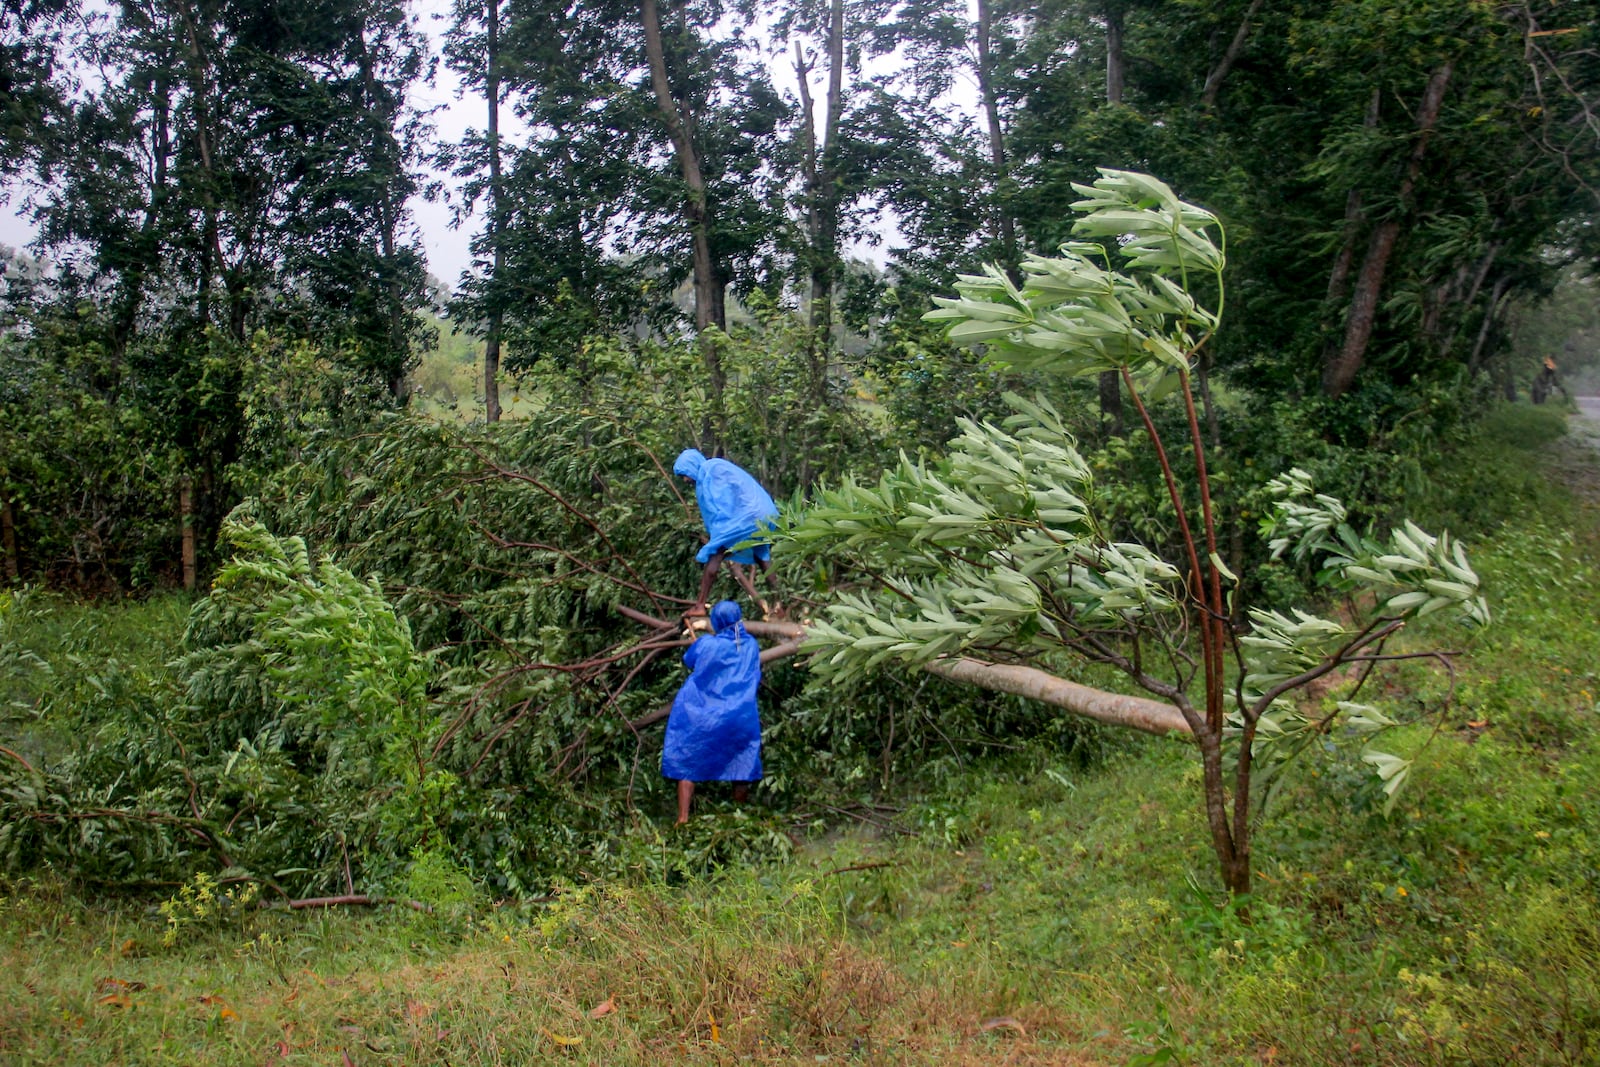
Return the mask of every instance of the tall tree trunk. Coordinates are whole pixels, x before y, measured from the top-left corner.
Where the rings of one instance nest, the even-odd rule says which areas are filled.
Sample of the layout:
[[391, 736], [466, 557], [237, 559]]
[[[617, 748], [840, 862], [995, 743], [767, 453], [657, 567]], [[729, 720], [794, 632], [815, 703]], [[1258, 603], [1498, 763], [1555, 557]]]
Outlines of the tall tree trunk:
[[[661, 25], [656, 0], [641, 0], [641, 17], [651, 81], [661, 120], [671, 141], [688, 194], [683, 203], [683, 215], [691, 233], [696, 329], [703, 334], [711, 325], [723, 330], [726, 326], [724, 286], [711, 253], [708, 193], [694, 136], [694, 117], [687, 104], [674, 98], [667, 70]], [[710, 381], [713, 421], [721, 422], [725, 376], [716, 344], [702, 335], [700, 348]]]
[[410, 357], [410, 342], [407, 328], [409, 314], [398, 261], [398, 232], [404, 213], [404, 199], [397, 195], [397, 180], [404, 175], [404, 151], [395, 138], [397, 104], [394, 95], [378, 81], [375, 57], [370, 49], [363, 29], [358, 39], [364, 101], [374, 149], [383, 144], [393, 151], [383, 161], [390, 165], [379, 175], [383, 180], [376, 200], [379, 228], [379, 254], [384, 267], [383, 285], [388, 349], [388, 389], [394, 399], [403, 400], [407, 394]]
[[1417, 179], [1452, 73], [1452, 63], [1446, 62], [1430, 76], [1417, 117], [1417, 135], [1399, 191], [1399, 207], [1394, 215], [1378, 225], [1371, 234], [1346, 319], [1344, 340], [1339, 350], [1324, 367], [1323, 390], [1328, 397], [1338, 397], [1348, 390], [1361, 366], [1373, 329], [1389, 261], [1401, 230], [1402, 218], [1411, 209]]
[[844, 0], [831, 0], [828, 37], [829, 77], [824, 130], [815, 200], [817, 215], [815, 256], [812, 263], [811, 298], [814, 325], [826, 345], [831, 342], [833, 292], [838, 271], [839, 192], [838, 187], [839, 127], [841, 123], [844, 56]]
[[838, 141], [843, 105], [844, 35], [844, 0], [830, 0], [826, 47], [828, 59], [828, 84], [820, 145], [815, 132], [815, 107], [808, 78], [814, 64], [805, 61], [799, 41], [795, 45], [795, 69], [802, 106], [802, 167], [805, 189], [809, 284], [808, 323], [812, 332], [807, 346], [812, 400], [820, 404], [825, 400], [828, 364], [832, 341], [834, 292], [838, 275], [838, 241], [840, 202], [838, 188]]
[[202, 241], [199, 276], [197, 280], [197, 317], [202, 328], [210, 322], [213, 280], [218, 271], [226, 275], [226, 261], [221, 244], [217, 187], [212, 149], [209, 102], [213, 94], [209, 76], [209, 58], [197, 16], [188, 3], [180, 3], [177, 8], [184, 23], [188, 46], [187, 66], [191, 105], [194, 115], [194, 135], [196, 152], [200, 165], [200, 197], [203, 215]]
[[113, 364], [120, 364], [134, 333], [143, 303], [146, 279], [160, 268], [161, 248], [158, 226], [168, 195], [168, 168], [172, 153], [170, 135], [171, 89], [166, 72], [152, 76], [152, 113], [151, 148], [153, 167], [150, 198], [136, 243], [137, 257], [122, 279], [121, 292], [112, 331], [111, 354]]
[[1123, 42], [1124, 18], [1120, 5], [1114, 4], [1105, 5], [1104, 12], [1106, 24], [1106, 99], [1108, 104], [1119, 104], [1123, 102], [1125, 82], [1125, 72]]
[[10, 498], [0, 498], [0, 550], [4, 557], [4, 574], [7, 581], [14, 582], [18, 579], [20, 572], [19, 554], [17, 545], [14, 507]]
[[712, 326], [725, 328], [725, 318], [719, 316], [720, 302], [715, 299], [716, 273], [710, 249], [708, 192], [701, 165], [698, 147], [693, 137], [694, 119], [687, 103], [675, 99], [667, 71], [661, 24], [656, 0], [641, 0], [641, 15], [652, 86], [657, 102], [659, 115], [668, 134], [688, 193], [683, 205], [683, 216], [690, 229], [693, 245], [693, 278], [697, 330]]
[[181, 537], [181, 555], [183, 587], [187, 591], [194, 591], [197, 583], [197, 570], [195, 520], [193, 496], [193, 479], [186, 475], [180, 480], [179, 487], [178, 503]]
[[[1494, 283], [1474, 345], [1468, 360], [1469, 373], [1475, 375], [1481, 370], [1488, 340], [1499, 315], [1510, 280], [1508, 277], [1503, 276]], [[1511, 399], [1515, 399], [1513, 386]]]
[[[1457, 317], [1449, 338], [1441, 345], [1440, 354], [1445, 355], [1456, 350], [1461, 334], [1471, 310], [1482, 290], [1483, 285], [1497, 257], [1501, 247], [1501, 241], [1492, 241], [1473, 273], [1471, 283], [1460, 303], [1461, 310]], [[1491, 307], [1497, 298], [1491, 296]]]
[[1234, 36], [1220, 61], [1207, 77], [1202, 90], [1202, 108], [1209, 110], [1214, 108], [1222, 85], [1242, 52], [1250, 30], [1250, 22], [1260, 8], [1262, 0], [1251, 0], [1250, 5], [1242, 19]]
[[[1119, 5], [1112, 3], [1106, 5], [1103, 10], [1106, 23], [1106, 103], [1112, 105], [1122, 103], [1124, 90], [1123, 13]], [[1099, 399], [1103, 431], [1109, 436], [1117, 436], [1123, 433], [1123, 411], [1120, 376], [1117, 370], [1102, 372], [1099, 377]]]
[[499, 24], [500, 0], [486, 0], [485, 92], [490, 179], [488, 223], [493, 265], [490, 282], [491, 300], [485, 339], [484, 362], [485, 417], [488, 423], [500, 421], [501, 411], [498, 387], [502, 317], [498, 288], [503, 279], [504, 253], [502, 232], [504, 209], [499, 132], [500, 83], [499, 60]]
[[[1340, 337], [1338, 331], [1342, 312], [1348, 300], [1350, 275], [1354, 265], [1358, 241], [1364, 231], [1365, 215], [1363, 197], [1360, 188], [1351, 188], [1347, 194], [1341, 244], [1330, 273], [1327, 291], [1326, 310], [1323, 327], [1322, 363], [1324, 367], [1330, 366], [1337, 357]], [[1375, 128], [1380, 117], [1381, 89], [1373, 88], [1364, 119], [1364, 127], [1369, 130]]]
[[1018, 259], [1014, 222], [1006, 196], [1008, 171], [1003, 132], [993, 80], [992, 41], [992, 19], [989, 0], [977, 0], [976, 77], [988, 131], [991, 165], [994, 175], [995, 197], [991, 212], [991, 231], [1000, 248], [1001, 257], [1008, 269], [1014, 269]]

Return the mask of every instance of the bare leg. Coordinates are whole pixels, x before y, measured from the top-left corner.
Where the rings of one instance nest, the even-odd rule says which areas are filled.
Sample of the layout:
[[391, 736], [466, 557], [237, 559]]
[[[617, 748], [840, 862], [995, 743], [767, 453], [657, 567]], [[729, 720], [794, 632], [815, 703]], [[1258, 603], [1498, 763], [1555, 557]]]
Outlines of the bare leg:
[[732, 796], [736, 803], [744, 803], [748, 800], [750, 788], [750, 782], [736, 782], [733, 786]]
[[683, 825], [688, 822], [691, 803], [695, 787], [695, 782], [688, 780], [679, 780], [677, 789], [678, 809], [677, 825]]
[[765, 610], [766, 604], [757, 591], [749, 574], [742, 565], [735, 561], [729, 560], [728, 564], [731, 568], [737, 581], [753, 600]]
[[707, 602], [713, 585], [725, 557], [725, 553], [719, 552], [712, 556], [703, 568], [701, 582], [698, 592], [696, 604], [688, 614], [705, 614], [708, 606]]
[[772, 591], [774, 598], [769, 614], [775, 618], [782, 619], [787, 617], [787, 611], [783, 601], [783, 593], [777, 579], [775, 571], [770, 560], [758, 558], [757, 562], [763, 573], [766, 583]]

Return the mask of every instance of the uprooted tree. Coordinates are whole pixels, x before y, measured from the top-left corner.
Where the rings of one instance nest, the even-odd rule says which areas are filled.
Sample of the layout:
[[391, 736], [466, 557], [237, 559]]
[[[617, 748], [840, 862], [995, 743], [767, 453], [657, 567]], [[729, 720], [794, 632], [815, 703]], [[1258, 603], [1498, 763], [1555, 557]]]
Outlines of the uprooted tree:
[[[988, 357], [1024, 369], [1073, 377], [1116, 373], [1142, 422], [1177, 520], [1179, 555], [1168, 561], [1149, 545], [1113, 541], [1097, 512], [1091, 472], [1055, 410], [1045, 402], [1010, 397], [1015, 413], [1001, 426], [968, 422], [941, 462], [926, 465], [903, 457], [873, 485], [851, 479], [823, 492], [787, 532], [793, 545], [865, 580], [856, 590], [838, 592], [805, 641], [815, 670], [839, 679], [862, 673], [893, 657], [955, 679], [1029, 695], [1107, 722], [1154, 732], [1192, 734], [1203, 764], [1204, 811], [1224, 884], [1234, 894], [1249, 893], [1257, 766], [1272, 766], [1335, 730], [1368, 740], [1363, 757], [1383, 779], [1390, 801], [1407, 777], [1409, 761], [1370, 747], [1371, 736], [1395, 722], [1381, 711], [1345, 700], [1331, 713], [1304, 711], [1288, 698], [1310, 683], [1343, 668], [1366, 672], [1385, 662], [1427, 656], [1449, 664], [1449, 653], [1390, 651], [1390, 642], [1413, 617], [1443, 611], [1486, 624], [1488, 612], [1461, 546], [1407, 522], [1383, 543], [1354, 531], [1339, 500], [1315, 492], [1306, 473], [1292, 470], [1269, 485], [1276, 499], [1264, 529], [1275, 555], [1288, 551], [1352, 595], [1358, 618], [1337, 620], [1306, 611], [1251, 610], [1236, 624], [1231, 608], [1238, 581], [1219, 555], [1216, 513], [1191, 368], [1221, 320], [1224, 258], [1219, 220], [1146, 175], [1104, 169], [1092, 187], [1081, 185], [1074, 241], [1052, 257], [1028, 256], [1019, 285], [998, 268], [966, 277], [928, 318], [951, 322], [951, 339], [987, 345]], [[1130, 697], [1071, 683], [1064, 676], [1084, 662], [1120, 672], [1148, 697]], [[1162, 436], [1150, 406], [1172, 394], [1185, 408], [1187, 464]]]

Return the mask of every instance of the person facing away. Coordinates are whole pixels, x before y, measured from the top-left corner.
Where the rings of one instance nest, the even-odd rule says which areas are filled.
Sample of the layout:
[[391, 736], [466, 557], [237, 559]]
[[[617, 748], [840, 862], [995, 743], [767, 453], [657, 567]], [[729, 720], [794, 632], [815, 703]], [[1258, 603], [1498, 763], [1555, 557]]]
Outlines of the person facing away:
[[[782, 598], [771, 564], [770, 543], [761, 543], [731, 552], [732, 547], [756, 538], [776, 525], [779, 511], [770, 494], [745, 470], [728, 460], [707, 457], [692, 447], [680, 453], [673, 466], [674, 473], [693, 482], [707, 542], [698, 552], [695, 559], [704, 566], [701, 583], [694, 604], [685, 616], [703, 616], [713, 583], [725, 559], [734, 564], [735, 576], [748, 593], [767, 610], [740, 565], [759, 565], [773, 594]], [[781, 603], [773, 610], [781, 615]]]
[[677, 693], [668, 718], [661, 767], [663, 777], [677, 780], [678, 825], [687, 823], [696, 782], [734, 781], [734, 800], [741, 803], [747, 799], [750, 783], [762, 779], [761, 732], [756, 693], [761, 679], [760, 651], [756, 641], [744, 628], [739, 604], [725, 599], [714, 606], [709, 617], [714, 632], [700, 637], [684, 651], [683, 659], [692, 671]]

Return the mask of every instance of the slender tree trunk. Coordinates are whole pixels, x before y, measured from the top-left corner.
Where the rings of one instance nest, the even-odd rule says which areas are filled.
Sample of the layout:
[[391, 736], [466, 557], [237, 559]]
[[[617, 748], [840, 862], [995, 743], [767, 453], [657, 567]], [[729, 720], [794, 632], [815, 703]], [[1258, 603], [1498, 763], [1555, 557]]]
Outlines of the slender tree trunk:
[[7, 580], [14, 583], [18, 579], [20, 572], [19, 554], [17, 545], [15, 515], [13, 504], [10, 497], [0, 498], [0, 549], [4, 556], [4, 575]]
[[1008, 167], [1004, 144], [1004, 137], [993, 80], [992, 41], [992, 19], [989, 0], [977, 0], [976, 77], [988, 131], [991, 166], [994, 174], [995, 196], [991, 214], [991, 230], [1000, 248], [1001, 256], [1008, 269], [1014, 269], [1018, 259], [1014, 222], [1007, 197]]
[[1452, 64], [1447, 62], [1435, 71], [1430, 78], [1417, 118], [1417, 135], [1399, 191], [1400, 206], [1395, 216], [1380, 223], [1371, 234], [1346, 319], [1344, 340], [1339, 350], [1324, 369], [1323, 388], [1328, 397], [1338, 397], [1348, 390], [1361, 366], [1374, 326], [1388, 264], [1401, 230], [1401, 216], [1410, 210], [1418, 176], [1452, 73]]
[[[1337, 359], [1340, 336], [1338, 332], [1348, 300], [1350, 275], [1354, 265], [1358, 241], [1364, 232], [1365, 216], [1362, 192], [1357, 188], [1351, 188], [1347, 194], [1341, 244], [1329, 276], [1325, 317], [1323, 327], [1322, 363], [1325, 369]], [[1381, 89], [1373, 88], [1364, 119], [1364, 127], [1369, 130], [1376, 127], [1380, 116]]]
[[1108, 104], [1119, 104], [1123, 102], [1125, 82], [1125, 70], [1123, 44], [1124, 18], [1120, 5], [1108, 4], [1104, 10], [1106, 25], [1106, 99]]
[[394, 135], [397, 108], [394, 96], [379, 81], [375, 72], [375, 58], [368, 46], [364, 28], [359, 38], [361, 75], [367, 113], [363, 118], [370, 126], [374, 149], [382, 145], [393, 152], [382, 160], [387, 165], [380, 175], [382, 182], [376, 201], [379, 227], [379, 254], [384, 267], [383, 282], [388, 350], [388, 389], [393, 399], [402, 400], [407, 396], [410, 347], [407, 325], [409, 315], [398, 264], [398, 232], [404, 212], [404, 201], [397, 195], [395, 179], [403, 172], [404, 154]]
[[[1473, 273], [1471, 283], [1466, 293], [1460, 302], [1461, 311], [1458, 315], [1450, 336], [1441, 346], [1441, 356], [1456, 350], [1461, 334], [1471, 310], [1482, 290], [1483, 285], [1497, 257], [1502, 242], [1496, 241], [1491, 243]], [[1491, 297], [1491, 308], [1495, 298]]]
[[674, 98], [666, 66], [662, 29], [656, 0], [641, 0], [641, 15], [652, 86], [657, 102], [659, 115], [668, 133], [688, 193], [683, 206], [683, 216], [689, 227], [693, 244], [693, 277], [697, 330], [712, 326], [725, 329], [721, 300], [716, 299], [717, 280], [709, 240], [708, 188], [703, 175], [698, 148], [693, 136], [694, 119], [687, 104]]
[[1202, 90], [1202, 107], [1208, 111], [1214, 108], [1222, 85], [1242, 52], [1249, 34], [1251, 20], [1260, 8], [1262, 0], [1251, 0], [1250, 5], [1242, 19], [1234, 36], [1220, 61], [1207, 77]]
[[806, 231], [811, 291], [806, 320], [810, 329], [807, 354], [814, 395], [820, 395], [824, 368], [820, 364], [825, 361], [825, 339], [819, 338], [820, 301], [825, 298], [825, 274], [819, 265], [823, 255], [821, 188], [822, 181], [815, 125], [815, 108], [808, 77], [814, 65], [804, 60], [801, 43], [796, 40], [794, 64], [801, 104], [801, 164], [806, 210]]
[[834, 289], [838, 271], [839, 192], [838, 185], [839, 128], [842, 116], [842, 102], [844, 55], [844, 0], [831, 0], [828, 40], [829, 68], [828, 92], [815, 203], [817, 209], [816, 246], [812, 264], [811, 297], [814, 325], [824, 344], [824, 354], [831, 343]]
[[[1509, 286], [1510, 279], [1503, 276], [1495, 281], [1472, 351], [1468, 360], [1469, 373], [1475, 375], [1482, 369], [1483, 355], [1502, 306], [1506, 290]], [[1513, 386], [1510, 398], [1515, 399]]]
[[838, 141], [843, 102], [844, 40], [844, 0], [830, 0], [826, 48], [828, 60], [828, 84], [820, 145], [815, 132], [815, 108], [808, 77], [814, 65], [805, 61], [799, 41], [795, 45], [795, 68], [802, 105], [802, 172], [805, 186], [807, 249], [810, 292], [807, 313], [811, 336], [808, 342], [808, 370], [813, 403], [825, 402], [827, 374], [832, 342], [834, 293], [838, 276], [838, 241], [840, 202], [838, 188]]
[[[675, 100], [668, 75], [660, 18], [656, 0], [641, 0], [641, 17], [651, 81], [661, 120], [671, 141], [688, 194], [683, 203], [683, 216], [689, 227], [692, 243], [692, 272], [695, 302], [696, 329], [703, 334], [712, 325], [723, 331], [726, 326], [724, 285], [714, 261], [710, 247], [708, 192], [694, 135], [694, 117], [687, 103]], [[720, 440], [724, 390], [726, 381], [717, 345], [709, 337], [701, 336], [700, 349], [710, 382], [712, 414], [710, 421], [718, 425], [705, 427], [707, 438]]]
[[[1119, 4], [1111, 3], [1104, 6], [1103, 12], [1106, 22], [1106, 77], [1105, 90], [1107, 105], [1122, 104], [1124, 92], [1123, 13]], [[1102, 372], [1099, 377], [1099, 399], [1102, 428], [1106, 436], [1117, 436], [1123, 434], [1123, 410], [1120, 374], [1115, 370]]]
[[178, 10], [184, 23], [188, 44], [187, 64], [191, 105], [194, 115], [194, 137], [196, 153], [200, 164], [200, 197], [203, 219], [200, 271], [197, 286], [197, 317], [202, 328], [210, 323], [213, 282], [216, 275], [221, 274], [230, 296], [229, 325], [239, 341], [243, 340], [241, 307], [242, 293], [235, 295], [221, 241], [220, 208], [217, 199], [218, 188], [213, 151], [210, 102], [213, 96], [207, 42], [203, 40], [197, 15], [188, 3], [180, 3]]
[[170, 128], [171, 90], [167, 75], [163, 72], [152, 77], [152, 113], [151, 148], [153, 167], [150, 197], [137, 241], [138, 258], [123, 278], [119, 303], [112, 331], [112, 362], [119, 365], [134, 333], [143, 303], [146, 279], [160, 266], [161, 244], [157, 229], [168, 195], [168, 171], [171, 155]]
[[502, 317], [498, 287], [503, 280], [504, 254], [502, 234], [504, 210], [499, 133], [499, 24], [500, 0], [486, 0], [485, 98], [487, 106], [487, 127], [490, 179], [490, 201], [489, 232], [493, 261], [493, 271], [490, 281], [492, 294], [486, 333], [483, 365], [486, 421], [492, 423], [500, 421], [501, 411], [498, 387]]
[[181, 555], [183, 586], [186, 591], [194, 591], [197, 583], [197, 570], [195, 524], [192, 478], [186, 475], [179, 482], [178, 506], [181, 536]]

